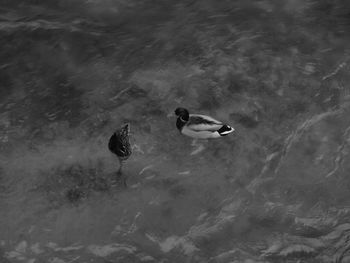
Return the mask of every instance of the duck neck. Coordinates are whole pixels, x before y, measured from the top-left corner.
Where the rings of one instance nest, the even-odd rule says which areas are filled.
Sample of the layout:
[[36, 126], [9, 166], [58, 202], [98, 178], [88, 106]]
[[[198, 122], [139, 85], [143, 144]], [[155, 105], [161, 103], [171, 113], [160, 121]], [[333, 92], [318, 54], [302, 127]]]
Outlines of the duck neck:
[[187, 122], [186, 120], [185, 120], [180, 116], [177, 118], [176, 127], [181, 131], [183, 127], [184, 127]]

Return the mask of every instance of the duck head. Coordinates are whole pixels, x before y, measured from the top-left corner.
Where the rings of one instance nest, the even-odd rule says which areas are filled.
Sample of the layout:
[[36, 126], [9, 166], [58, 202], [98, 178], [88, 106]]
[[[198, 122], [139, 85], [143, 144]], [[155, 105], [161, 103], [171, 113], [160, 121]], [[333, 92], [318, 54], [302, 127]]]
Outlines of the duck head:
[[177, 108], [175, 111], [175, 115], [179, 117], [181, 119], [186, 122], [189, 120], [189, 113], [187, 109], [183, 108]]
[[124, 138], [128, 137], [129, 136], [130, 128], [128, 123], [127, 123], [125, 124], [121, 127], [122, 128], [116, 130], [116, 134], [121, 137]]
[[188, 122], [189, 118], [189, 113], [187, 109], [183, 108], [177, 108], [175, 111], [175, 115], [178, 116], [176, 124], [177, 128], [181, 131], [181, 130], [186, 123]]

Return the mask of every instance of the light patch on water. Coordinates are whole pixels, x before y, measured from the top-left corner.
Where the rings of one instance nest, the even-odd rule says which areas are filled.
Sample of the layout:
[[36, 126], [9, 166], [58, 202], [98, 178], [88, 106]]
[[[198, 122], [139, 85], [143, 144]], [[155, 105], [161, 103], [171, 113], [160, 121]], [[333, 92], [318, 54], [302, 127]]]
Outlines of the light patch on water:
[[161, 199], [160, 195], [158, 195], [151, 199], [148, 204], [151, 205], [156, 205], [156, 206], [160, 205], [161, 201]]
[[340, 225], [335, 228], [332, 232], [323, 237], [324, 240], [333, 240], [339, 238], [345, 232], [349, 231], [350, 229], [350, 223], [347, 223]]
[[154, 167], [152, 166], [154, 165], [148, 165], [142, 169], [139, 173], [139, 175], [141, 175], [147, 170]]
[[9, 22], [1, 22], [0, 27], [1, 30], [8, 31], [20, 29], [27, 30], [46, 29], [50, 30], [57, 29], [65, 29], [69, 31], [79, 31], [79, 28], [76, 27], [69, 24], [64, 23], [47, 21], [43, 20], [35, 20], [37, 21], [16, 22], [17, 23]]
[[312, 227], [323, 226], [325, 227], [334, 226], [337, 224], [337, 220], [334, 220], [334, 218], [328, 218], [324, 217], [318, 218], [305, 218], [297, 217], [294, 219], [295, 223], [295, 224], [299, 224], [308, 227]]
[[[251, 256], [248, 253], [238, 248], [237, 249], [233, 249], [228, 251], [226, 251], [210, 259], [210, 262], [223, 263], [227, 262], [231, 262], [232, 259], [241, 258], [242, 255], [247, 257]], [[243, 262], [246, 263], [254, 263], [258, 261], [256, 261], [251, 259], [247, 259]], [[235, 260], [234, 262], [236, 262]]]
[[133, 143], [132, 148], [133, 153], [144, 154], [146, 153], [142, 150], [142, 149], [140, 145], [134, 144]]
[[156, 177], [156, 175], [155, 174], [145, 177], [146, 180], [150, 180]]
[[203, 213], [202, 213], [198, 216], [196, 220], [199, 222], [204, 220], [208, 215], [208, 214], [209, 213], [205, 212]]
[[332, 72], [326, 75], [322, 78], [323, 81], [333, 77], [334, 76], [342, 69], [347, 65], [349, 58], [347, 58], [345, 62], [340, 63]]
[[55, 246], [53, 249], [53, 250], [58, 252], [60, 251], [65, 252], [69, 252], [82, 249], [85, 246], [79, 245], [74, 245], [72, 246], [65, 247], [61, 247]]
[[150, 235], [150, 233], [146, 233], [145, 236], [151, 241], [155, 243], [158, 243], [158, 240], [156, 236], [151, 233]]
[[49, 261], [49, 263], [69, 263], [59, 258], [55, 257], [54, 258], [50, 258]]
[[15, 248], [16, 251], [20, 253], [26, 253], [26, 252], [28, 245], [26, 241], [21, 241]]
[[177, 174], [182, 175], [188, 175], [192, 172], [188, 170], [186, 171], [180, 172]]
[[156, 261], [154, 260], [156, 259], [151, 256], [147, 255], [140, 258], [141, 263], [142, 262], [143, 262]]
[[87, 247], [88, 251], [96, 256], [101, 257], [106, 257], [112, 254], [123, 251], [131, 254], [132, 253], [136, 252], [137, 249], [134, 247], [129, 245], [113, 243], [114, 244], [102, 245], [91, 245]]
[[9, 259], [25, 260], [26, 259], [25, 256], [24, 256], [20, 253], [17, 251], [9, 251], [11, 252], [6, 252], [5, 255], [6, 258]]
[[44, 252], [44, 250], [40, 248], [40, 244], [38, 243], [33, 244], [30, 248], [31, 250], [34, 254], [40, 254]]
[[205, 148], [206, 147], [202, 144], [197, 145], [198, 147], [190, 153], [191, 156], [196, 155], [202, 152]]
[[123, 234], [125, 231], [121, 225], [117, 225], [111, 233], [112, 236], [117, 236]]
[[291, 256], [303, 253], [306, 254], [314, 253], [316, 251], [313, 248], [305, 245], [301, 245], [298, 244], [294, 245], [289, 246], [281, 251], [279, 254], [284, 257]]
[[26, 253], [28, 245], [26, 241], [22, 241], [18, 243], [13, 251], [12, 251], [5, 253], [6, 258], [10, 259], [25, 260], [26, 258], [24, 254]]
[[137, 224], [137, 222], [138, 218], [143, 214], [140, 212], [138, 212], [135, 216], [133, 221], [126, 234], [129, 234], [133, 233], [138, 229]]
[[213, 224], [211, 224], [208, 222], [206, 222], [200, 225], [193, 225], [189, 231], [189, 236], [194, 239], [200, 239], [209, 237], [218, 233], [222, 232], [225, 227], [230, 225], [234, 223], [233, 222], [234, 217], [233, 217], [222, 220], [221, 220]]
[[134, 189], [138, 188], [142, 185], [139, 183], [137, 183], [129, 186], [131, 187], [129, 188]]
[[340, 108], [340, 109], [325, 112], [315, 115], [308, 119], [304, 121], [286, 138], [280, 159], [278, 164], [274, 172], [277, 173], [281, 167], [282, 162], [284, 161], [285, 157], [289, 152], [293, 145], [300, 140], [305, 133], [312, 127], [316, 124], [323, 120], [324, 120], [330, 117], [336, 116], [339, 114], [344, 112], [344, 109]]
[[262, 256], [265, 257], [270, 256], [270, 255], [278, 253], [282, 247], [282, 243], [277, 241], [275, 241], [275, 243], [270, 246], [265, 250], [262, 251]]
[[161, 249], [164, 253], [167, 253], [174, 249], [178, 248], [182, 250], [185, 255], [189, 255], [192, 254], [198, 250], [199, 250], [188, 238], [184, 237], [174, 236], [170, 236], [163, 241], [158, 243]]
[[302, 73], [306, 75], [310, 75], [314, 73], [315, 73], [316, 69], [316, 68], [314, 63], [307, 63], [304, 67]]

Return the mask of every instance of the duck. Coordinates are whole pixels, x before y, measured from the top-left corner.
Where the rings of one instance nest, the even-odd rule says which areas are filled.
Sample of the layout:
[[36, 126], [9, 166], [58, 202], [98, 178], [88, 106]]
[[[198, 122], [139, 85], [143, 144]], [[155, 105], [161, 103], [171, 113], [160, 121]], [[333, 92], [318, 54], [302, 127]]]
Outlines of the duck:
[[111, 152], [116, 155], [119, 161], [119, 168], [116, 175], [118, 180], [121, 180], [124, 186], [127, 186], [126, 178], [127, 177], [123, 176], [122, 169], [123, 165], [126, 161], [131, 155], [132, 154], [132, 150], [129, 139], [130, 127], [129, 123], [122, 125], [122, 127], [118, 129], [114, 132], [110, 138], [108, 143], [108, 147]]
[[187, 136], [191, 137], [195, 139], [204, 139], [219, 138], [227, 135], [235, 131], [235, 129], [229, 125], [215, 119], [209, 116], [200, 114], [189, 114], [189, 110], [179, 107], [181, 108], [176, 108], [175, 113], [177, 117], [176, 126], [180, 133]]

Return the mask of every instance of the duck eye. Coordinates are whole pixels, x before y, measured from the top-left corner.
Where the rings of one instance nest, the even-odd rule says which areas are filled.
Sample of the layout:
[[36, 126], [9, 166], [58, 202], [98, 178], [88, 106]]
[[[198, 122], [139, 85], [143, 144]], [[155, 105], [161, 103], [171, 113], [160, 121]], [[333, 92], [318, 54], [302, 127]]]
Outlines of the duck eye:
[[180, 120], [184, 122], [186, 122], [186, 120], [184, 120], [182, 116], [180, 116]]

